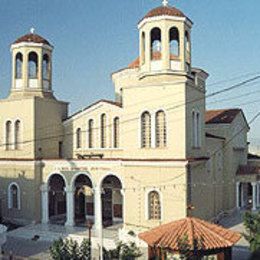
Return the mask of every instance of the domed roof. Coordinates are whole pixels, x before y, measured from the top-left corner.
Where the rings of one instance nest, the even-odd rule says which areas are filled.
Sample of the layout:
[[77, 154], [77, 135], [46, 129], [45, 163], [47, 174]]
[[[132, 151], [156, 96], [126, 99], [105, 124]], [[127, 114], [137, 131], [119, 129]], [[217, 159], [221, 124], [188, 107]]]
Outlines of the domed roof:
[[18, 38], [13, 44], [16, 44], [24, 42], [33, 43], [47, 44], [47, 45], [51, 46], [51, 45], [48, 40], [45, 39], [39, 35], [34, 33], [30, 33], [28, 34], [27, 34]]
[[186, 17], [184, 13], [178, 9], [174, 7], [168, 6], [162, 6], [155, 8], [148, 12], [141, 21], [147, 18], [149, 18], [159, 16], [173, 16], [182, 17]]

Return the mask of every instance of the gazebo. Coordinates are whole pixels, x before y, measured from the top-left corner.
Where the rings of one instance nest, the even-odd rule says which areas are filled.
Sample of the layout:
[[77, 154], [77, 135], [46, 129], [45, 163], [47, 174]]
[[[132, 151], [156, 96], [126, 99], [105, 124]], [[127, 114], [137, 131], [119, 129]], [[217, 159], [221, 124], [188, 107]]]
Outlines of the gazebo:
[[168, 223], [139, 234], [139, 238], [146, 242], [149, 247], [149, 259], [171, 259], [171, 257], [183, 254], [184, 250], [188, 255], [198, 257], [195, 259], [199, 259], [204, 256], [215, 255], [215, 259], [222, 260], [228, 260], [232, 259], [232, 246], [240, 240], [241, 236], [239, 233], [226, 229], [218, 225], [213, 224], [197, 218], [192, 217], [188, 217], [183, 219]]

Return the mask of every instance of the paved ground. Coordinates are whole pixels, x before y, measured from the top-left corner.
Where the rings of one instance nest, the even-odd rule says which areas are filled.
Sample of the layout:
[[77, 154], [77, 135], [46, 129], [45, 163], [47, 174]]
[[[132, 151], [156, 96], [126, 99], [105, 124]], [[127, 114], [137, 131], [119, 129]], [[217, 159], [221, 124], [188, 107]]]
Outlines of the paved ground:
[[[39, 259], [39, 260], [43, 259], [47, 260], [49, 259], [48, 250], [51, 244], [51, 241], [32, 241], [31, 239], [11, 236], [13, 237], [7, 237], [7, 241], [3, 247], [3, 250], [7, 253], [12, 252], [14, 254], [25, 258], [14, 258], [17, 259]], [[239, 233], [245, 232], [243, 225], [243, 216], [244, 212], [237, 212], [230, 216], [226, 217], [220, 221], [220, 224], [226, 227], [236, 231], [241, 232]], [[250, 255], [248, 248], [248, 243], [243, 237], [233, 249], [233, 260], [248, 260]], [[7, 259], [6, 257], [1, 259]]]

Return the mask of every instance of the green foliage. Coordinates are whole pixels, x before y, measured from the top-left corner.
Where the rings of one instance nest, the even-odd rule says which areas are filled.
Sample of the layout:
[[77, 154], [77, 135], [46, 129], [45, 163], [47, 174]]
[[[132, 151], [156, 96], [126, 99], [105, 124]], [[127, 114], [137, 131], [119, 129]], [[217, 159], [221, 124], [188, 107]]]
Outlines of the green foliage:
[[246, 212], [244, 216], [244, 225], [246, 229], [246, 233], [244, 234], [243, 234], [246, 240], [249, 242], [250, 246], [250, 250], [253, 252], [257, 250], [260, 250], [260, 213], [256, 213]]
[[66, 239], [64, 240], [60, 238], [59, 240], [55, 241], [54, 242], [50, 249], [51, 258], [54, 260], [90, 260], [91, 258], [91, 246], [89, 240], [85, 239], [84, 239], [80, 245], [75, 241], [71, 239]]
[[124, 260], [131, 260], [141, 256], [142, 254], [140, 250], [136, 245], [134, 242], [132, 242], [128, 244], [122, 243], [124, 242], [119, 242], [116, 248], [112, 250], [108, 250], [104, 249], [104, 259], [107, 260], [115, 259]]

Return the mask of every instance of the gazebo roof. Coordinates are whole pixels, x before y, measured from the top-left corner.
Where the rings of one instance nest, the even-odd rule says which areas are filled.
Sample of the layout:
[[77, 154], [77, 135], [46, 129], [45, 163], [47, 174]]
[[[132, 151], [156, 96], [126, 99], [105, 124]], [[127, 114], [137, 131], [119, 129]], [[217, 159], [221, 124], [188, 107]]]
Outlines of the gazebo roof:
[[159, 226], [143, 233], [139, 234], [139, 238], [145, 241], [149, 246], [154, 247], [160, 247], [174, 251], [178, 251], [178, 242], [186, 236], [187, 236], [187, 242], [193, 249], [195, 240], [202, 244], [203, 250], [214, 250], [216, 249], [232, 247], [241, 237], [239, 233], [226, 229], [218, 225], [212, 224], [203, 220], [196, 218], [188, 217], [183, 219]]

